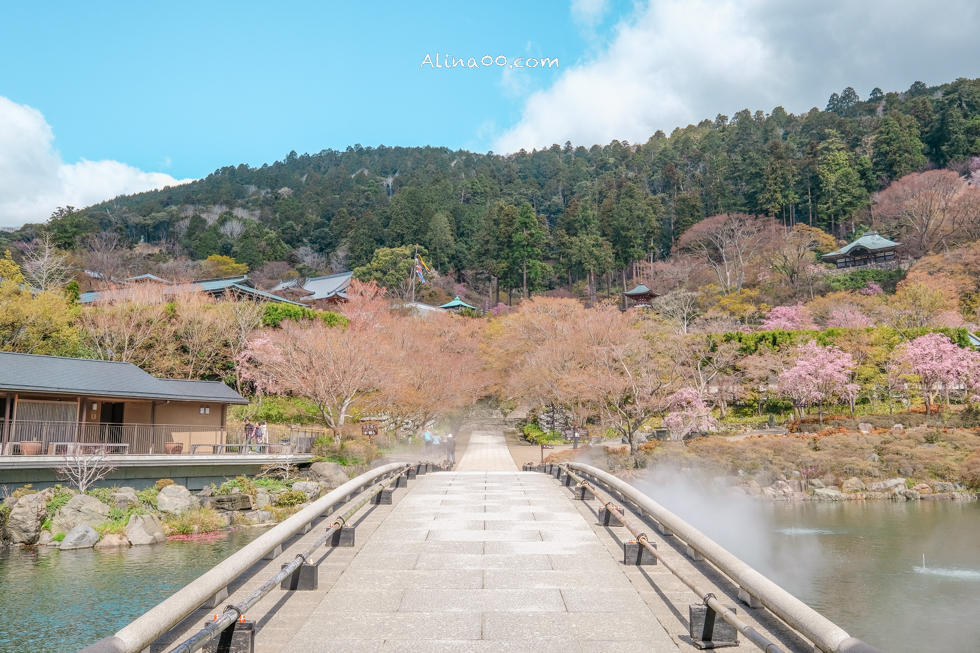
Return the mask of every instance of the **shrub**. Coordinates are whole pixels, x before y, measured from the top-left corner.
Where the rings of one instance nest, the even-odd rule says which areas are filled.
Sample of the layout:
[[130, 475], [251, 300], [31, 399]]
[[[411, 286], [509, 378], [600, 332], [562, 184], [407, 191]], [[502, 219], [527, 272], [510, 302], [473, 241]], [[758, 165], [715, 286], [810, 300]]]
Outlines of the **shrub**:
[[159, 489], [152, 486], [151, 487], [136, 491], [137, 498], [139, 499], [141, 505], [146, 505], [154, 509], [158, 509], [158, 501]]
[[0, 533], [5, 528], [8, 521], [11, 510], [7, 505], [0, 504]]
[[190, 510], [179, 515], [167, 518], [164, 522], [164, 530], [167, 535], [183, 535], [213, 532], [221, 529], [226, 525], [226, 521], [218, 511], [210, 508], [202, 508], [194, 510]]
[[298, 490], [289, 490], [279, 495], [275, 501], [275, 506], [280, 507], [289, 507], [301, 504], [308, 500], [306, 493]]
[[975, 491], [980, 490], [980, 452], [971, 456], [961, 463], [959, 470], [960, 477], [963, 483], [970, 489]]
[[14, 491], [11, 495], [14, 498], [18, 498], [18, 499], [31, 494], [36, 494], [39, 492], [33, 488], [32, 484], [26, 484], [26, 485]]
[[53, 535], [53, 541], [59, 542], [63, 541], [67, 534], [66, 532], [60, 532], [58, 533]]
[[46, 503], [47, 514], [48, 520], [52, 520], [58, 510], [62, 507], [75, 495], [74, 491], [63, 487], [60, 484], [55, 486], [55, 495]]
[[176, 484], [173, 480], [169, 479], [159, 479], [155, 484], [156, 489], [159, 491], [168, 486]]
[[93, 529], [102, 537], [111, 534], [122, 534], [126, 525], [124, 521], [118, 520], [112, 520], [93, 526]]
[[253, 495], [256, 493], [257, 487], [254, 481], [244, 476], [239, 476], [232, 480], [226, 481], [217, 488], [217, 493], [221, 495], [227, 495], [232, 494], [234, 489], [238, 488], [242, 494]]
[[258, 488], [264, 488], [271, 492], [274, 491], [282, 491], [291, 489], [291, 482], [265, 477], [267, 478], [260, 478], [254, 479], [254, 485]]
[[270, 511], [277, 522], [281, 522], [299, 511], [298, 506], [288, 506], [276, 507], [270, 507]]
[[118, 487], [114, 487], [110, 488], [93, 488], [86, 491], [86, 494], [95, 498], [107, 505], [113, 505], [113, 501], [111, 496], [114, 492], [118, 491]]

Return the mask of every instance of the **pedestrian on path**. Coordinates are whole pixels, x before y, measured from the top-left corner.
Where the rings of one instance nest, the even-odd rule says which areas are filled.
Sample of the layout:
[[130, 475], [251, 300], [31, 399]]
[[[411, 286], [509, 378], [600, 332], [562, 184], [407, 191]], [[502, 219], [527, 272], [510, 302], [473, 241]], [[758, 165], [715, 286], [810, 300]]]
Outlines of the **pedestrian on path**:
[[451, 462], [454, 466], [456, 463], [456, 459], [455, 455], [456, 445], [455, 439], [452, 434], [448, 434], [446, 442], [446, 456], [447, 462]]
[[429, 428], [426, 428], [423, 433], [424, 443], [424, 450], [427, 456], [431, 452], [432, 444], [432, 434]]
[[440, 435], [434, 434], [432, 438], [432, 443], [434, 455], [437, 457], [441, 457], [442, 453], [442, 439]]

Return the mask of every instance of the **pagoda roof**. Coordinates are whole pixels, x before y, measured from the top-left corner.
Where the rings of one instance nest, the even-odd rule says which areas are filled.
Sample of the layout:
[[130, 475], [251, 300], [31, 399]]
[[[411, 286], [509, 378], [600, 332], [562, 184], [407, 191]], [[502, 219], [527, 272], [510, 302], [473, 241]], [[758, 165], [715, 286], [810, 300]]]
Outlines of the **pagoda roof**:
[[659, 294], [651, 290], [642, 284], [638, 284], [633, 290], [622, 293], [628, 297], [650, 297], [659, 296]]
[[869, 231], [861, 237], [849, 244], [835, 251], [822, 256], [823, 259], [832, 260], [849, 255], [856, 248], [861, 247], [869, 251], [877, 251], [895, 248], [901, 244], [890, 240], [881, 236], [877, 231]]
[[438, 307], [443, 309], [462, 308], [469, 308], [477, 311], [476, 307], [470, 305], [461, 300], [457, 295], [453, 300], [445, 304]]

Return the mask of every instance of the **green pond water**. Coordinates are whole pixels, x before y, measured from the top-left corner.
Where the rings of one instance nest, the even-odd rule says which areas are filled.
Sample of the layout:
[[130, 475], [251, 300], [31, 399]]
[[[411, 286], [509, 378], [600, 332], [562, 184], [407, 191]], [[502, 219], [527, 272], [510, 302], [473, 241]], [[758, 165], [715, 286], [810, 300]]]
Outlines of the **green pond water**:
[[[741, 500], [670, 483], [639, 484], [650, 495], [855, 636], [891, 653], [918, 653], [928, 651], [975, 653], [980, 645], [980, 502], [914, 502], [772, 503]], [[262, 533], [259, 529], [244, 529], [214, 540], [176, 542], [112, 552], [90, 550], [63, 552], [53, 549], [6, 549], [0, 552], [0, 653], [69, 653], [111, 634]]]
[[0, 653], [71, 653], [115, 632], [263, 533], [263, 528], [233, 531], [216, 538], [181, 541], [114, 551], [76, 550], [63, 552], [45, 547], [3, 549], [0, 553]]

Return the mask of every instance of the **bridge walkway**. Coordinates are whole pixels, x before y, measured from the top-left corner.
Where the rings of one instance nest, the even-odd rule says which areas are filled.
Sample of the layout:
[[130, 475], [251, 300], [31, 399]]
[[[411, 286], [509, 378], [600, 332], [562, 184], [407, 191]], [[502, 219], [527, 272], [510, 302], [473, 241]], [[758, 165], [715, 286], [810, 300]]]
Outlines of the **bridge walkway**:
[[[269, 653], [432, 651], [580, 652], [641, 650], [652, 653], [696, 650], [687, 636], [687, 605], [699, 600], [663, 567], [629, 567], [622, 564], [622, 528], [602, 527], [596, 520], [597, 501], [577, 502], [552, 477], [539, 473], [518, 471], [499, 432], [474, 432], [456, 471], [422, 475], [405, 490], [395, 490], [393, 505], [370, 507], [356, 522], [356, 547], [319, 551], [319, 590], [271, 593], [249, 611], [248, 618], [257, 622], [256, 652]], [[691, 563], [669, 539], [649, 531], [650, 539], [684, 563], [720, 596], [727, 594], [742, 616], [791, 652], [813, 650], [764, 610], [751, 610], [735, 600], [733, 587], [705, 563]], [[323, 525], [293, 540], [278, 559], [253, 566], [222, 606], [242, 599], [323, 532]], [[162, 652], [197, 631], [215, 610], [201, 609], [152, 646], [151, 653]]]

